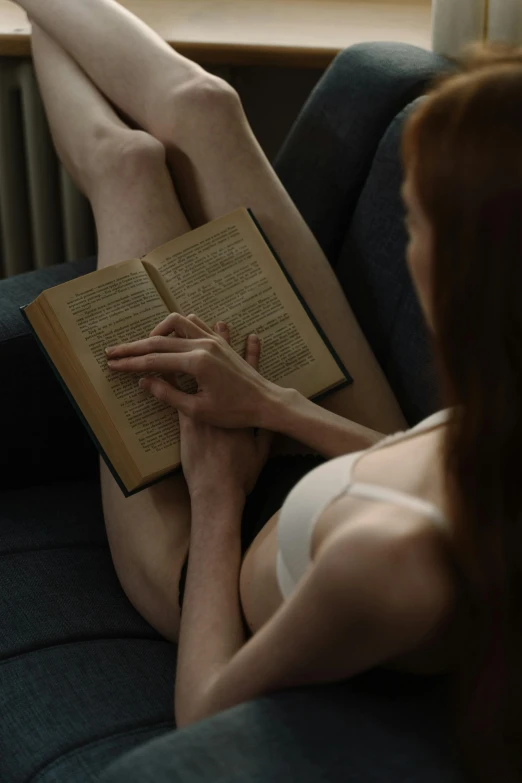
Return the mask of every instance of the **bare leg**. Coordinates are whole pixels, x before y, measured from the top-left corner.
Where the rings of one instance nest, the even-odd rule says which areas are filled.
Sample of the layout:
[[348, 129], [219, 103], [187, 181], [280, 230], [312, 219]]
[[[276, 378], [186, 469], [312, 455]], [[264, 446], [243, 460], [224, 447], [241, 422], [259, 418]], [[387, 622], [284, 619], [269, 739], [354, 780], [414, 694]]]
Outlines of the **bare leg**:
[[[34, 28], [33, 48], [37, 74], [56, 146], [64, 163], [92, 203], [97, 226], [99, 247], [99, 266], [105, 266], [129, 257], [139, 256], [190, 229], [176, 196], [165, 162], [165, 150], [159, 142], [141, 131], [132, 131], [121, 122], [106, 101], [74, 62], [40, 29]], [[121, 583], [133, 605], [159, 632], [173, 641], [177, 639], [179, 624], [177, 597], [180, 569], [188, 548], [190, 517], [189, 498], [184, 478], [177, 476], [126, 500], [102, 460], [101, 475], [104, 512], [113, 561]]]
[[161, 120], [161, 115], [170, 92], [186, 85], [190, 80], [207, 75], [204, 69], [173, 51], [165, 41], [140, 20], [113, 0], [17, 0], [18, 4], [27, 11], [29, 17], [55, 39], [80, 65], [100, 91], [143, 128], [155, 136], [154, 128]]
[[323, 406], [385, 434], [405, 427], [406, 423], [393, 394], [364, 337], [342, 290], [320, 247], [279, 180], [253, 134], [236, 93], [224, 82], [173, 51], [146, 26], [111, 0], [21, 0], [20, 4], [70, 53], [105, 94], [123, 111], [164, 144], [179, 197], [190, 222], [194, 227], [244, 205], [251, 207], [322, 327], [355, 380], [351, 387], [331, 395]]

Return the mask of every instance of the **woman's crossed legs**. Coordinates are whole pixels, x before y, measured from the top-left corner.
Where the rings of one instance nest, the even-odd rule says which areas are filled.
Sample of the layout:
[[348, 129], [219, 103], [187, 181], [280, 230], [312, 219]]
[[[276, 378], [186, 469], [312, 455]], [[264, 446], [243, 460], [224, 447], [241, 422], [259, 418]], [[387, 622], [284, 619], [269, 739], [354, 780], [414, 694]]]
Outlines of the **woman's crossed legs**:
[[[391, 432], [404, 427], [403, 416], [359, 328], [335, 276], [319, 246], [264, 155], [249, 126], [237, 94], [226, 83], [173, 51], [155, 34], [112, 0], [21, 0], [34, 23], [33, 48], [36, 71], [59, 156], [93, 206], [98, 235], [99, 267], [141, 255], [197, 226], [242, 206], [251, 206], [316, 317], [356, 381], [351, 387], [334, 394], [323, 405], [378, 431]], [[177, 590], [180, 569], [188, 548], [191, 506], [183, 479], [177, 476], [126, 500], [102, 461], [101, 470], [105, 519], [115, 568], [129, 599], [154, 627], [169, 639], [176, 640], [179, 626]], [[131, 130], [117, 114], [112, 105], [144, 130]]]

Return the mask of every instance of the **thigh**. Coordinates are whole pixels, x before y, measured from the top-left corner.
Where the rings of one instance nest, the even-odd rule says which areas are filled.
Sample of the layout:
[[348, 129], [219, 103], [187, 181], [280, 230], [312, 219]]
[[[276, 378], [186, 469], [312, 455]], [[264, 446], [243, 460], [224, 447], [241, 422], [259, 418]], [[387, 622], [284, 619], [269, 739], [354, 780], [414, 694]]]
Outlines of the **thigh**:
[[[108, 538], [115, 567], [124, 590], [136, 609], [163, 635], [173, 641], [177, 640], [179, 628], [178, 585], [181, 568], [188, 549], [190, 530], [190, 506], [189, 493], [181, 473], [126, 499], [105, 464], [101, 461], [102, 498]], [[190, 226], [182, 210], [165, 163], [165, 151], [157, 141], [138, 130], [123, 138], [116, 136], [103, 153], [108, 163], [99, 166], [100, 175], [92, 190], [91, 199], [98, 232], [99, 248], [98, 266], [103, 267], [130, 257], [141, 256], [156, 247], [190, 230]]]
[[180, 616], [178, 601], [179, 581], [182, 567], [188, 551], [190, 532], [190, 497], [182, 474], [167, 478], [160, 483], [129, 498], [124, 497], [104, 462], [100, 461], [103, 508], [108, 538], [115, 570], [128, 598], [140, 614], [163, 636], [174, 642], [178, 639]]
[[[138, 257], [190, 229], [174, 189], [165, 161], [165, 149], [159, 141], [140, 131], [133, 131], [120, 120], [105, 98], [65, 51], [41, 31], [36, 30], [35, 46], [36, 64], [44, 101], [58, 151], [64, 164], [72, 174], [78, 173], [93, 206], [98, 238], [98, 267], [106, 266], [125, 259]], [[132, 603], [156, 629], [169, 638], [176, 639], [179, 622], [177, 595], [177, 577], [188, 546], [190, 511], [187, 489], [180, 475], [126, 499], [102, 460], [101, 475], [104, 513], [108, 537], [115, 566], [122, 585]]]
[[176, 111], [184, 116], [171, 140], [166, 141], [169, 159], [178, 192], [187, 216], [194, 225], [199, 225], [242, 206], [250, 206], [291, 276], [355, 381], [351, 387], [333, 394], [322, 404], [340, 414], [378, 431], [388, 433], [404, 427], [405, 422], [398, 404], [364, 336], [349, 304], [323, 251], [279, 179], [252, 132], [238, 97], [226, 86], [218, 81], [195, 85], [178, 100]]

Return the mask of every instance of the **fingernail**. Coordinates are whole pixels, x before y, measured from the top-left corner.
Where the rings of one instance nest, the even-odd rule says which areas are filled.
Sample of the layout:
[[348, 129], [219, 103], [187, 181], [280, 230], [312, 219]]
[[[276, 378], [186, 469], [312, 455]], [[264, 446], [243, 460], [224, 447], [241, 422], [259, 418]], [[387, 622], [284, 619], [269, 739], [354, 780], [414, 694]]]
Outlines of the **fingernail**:
[[109, 360], [108, 363], [107, 362], [109, 368], [112, 368], [116, 366], [117, 362], [117, 360]]
[[217, 330], [222, 332], [227, 330], [227, 327], [225, 323], [223, 322], [219, 322], [216, 324], [216, 328]]
[[138, 386], [143, 390], [144, 390], [148, 387], [147, 386], [145, 378], [141, 378], [138, 383]]
[[252, 343], [256, 344], [260, 342], [258, 335], [254, 334], [253, 334], [249, 336]]
[[114, 346], [110, 346], [112, 347], [108, 347], [105, 349], [105, 353], [108, 355], [114, 351]]

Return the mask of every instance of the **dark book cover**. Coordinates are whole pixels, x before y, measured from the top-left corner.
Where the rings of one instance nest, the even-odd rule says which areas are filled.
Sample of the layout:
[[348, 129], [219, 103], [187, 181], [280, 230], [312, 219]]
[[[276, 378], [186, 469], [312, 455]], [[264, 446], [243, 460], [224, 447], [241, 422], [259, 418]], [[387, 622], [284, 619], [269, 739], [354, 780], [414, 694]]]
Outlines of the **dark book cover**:
[[80, 419], [99, 453], [104, 460], [107, 466], [122, 492], [125, 497], [129, 497], [138, 493], [158, 483], [168, 476], [174, 475], [181, 471], [181, 466], [163, 475], [151, 482], [141, 486], [135, 490], [129, 491], [124, 484], [122, 480], [83, 413], [76, 400], [59, 372], [32, 325], [25, 311], [26, 306], [20, 307], [20, 309], [42, 352]]

